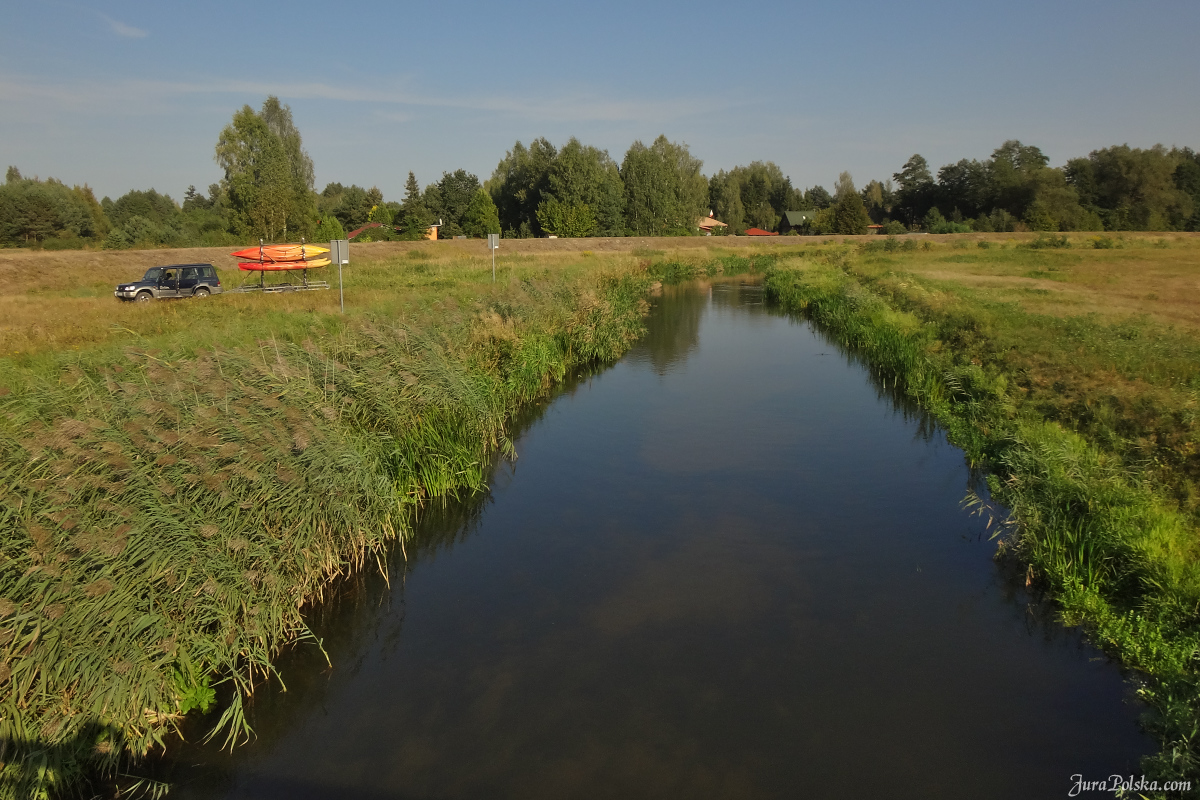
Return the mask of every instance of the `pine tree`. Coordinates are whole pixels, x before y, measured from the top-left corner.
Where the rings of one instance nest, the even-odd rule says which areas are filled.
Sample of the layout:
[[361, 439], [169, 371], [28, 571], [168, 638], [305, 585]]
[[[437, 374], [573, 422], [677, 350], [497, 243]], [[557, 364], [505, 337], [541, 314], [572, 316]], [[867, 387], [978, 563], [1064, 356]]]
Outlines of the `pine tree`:
[[423, 203], [421, 190], [414, 173], [410, 170], [405, 186], [405, 196], [395, 222], [402, 230], [401, 238], [405, 240], [416, 240], [426, 238], [428, 228], [433, 222], [432, 215]]

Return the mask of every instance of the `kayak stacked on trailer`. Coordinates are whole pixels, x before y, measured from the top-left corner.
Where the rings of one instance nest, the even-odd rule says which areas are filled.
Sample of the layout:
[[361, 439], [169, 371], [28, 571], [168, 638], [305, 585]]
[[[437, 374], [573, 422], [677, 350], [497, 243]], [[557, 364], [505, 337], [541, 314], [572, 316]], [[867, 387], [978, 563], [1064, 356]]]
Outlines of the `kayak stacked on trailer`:
[[[326, 289], [330, 288], [327, 281], [310, 281], [307, 270], [328, 266], [332, 261], [325, 255], [330, 249], [305, 243], [266, 245], [261, 243], [258, 247], [232, 252], [233, 257], [247, 260], [238, 262], [239, 271], [259, 273], [258, 283], [249, 282], [233, 290], [237, 292], [275, 292]], [[266, 283], [266, 273], [278, 274], [284, 278], [283, 282]], [[297, 273], [298, 282], [294, 282], [293, 273]]]

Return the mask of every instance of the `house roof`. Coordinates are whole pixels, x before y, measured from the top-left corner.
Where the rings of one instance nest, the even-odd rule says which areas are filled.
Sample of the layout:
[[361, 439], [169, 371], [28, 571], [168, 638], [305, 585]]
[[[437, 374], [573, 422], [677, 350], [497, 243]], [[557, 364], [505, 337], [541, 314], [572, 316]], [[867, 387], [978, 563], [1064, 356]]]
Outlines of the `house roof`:
[[[353, 239], [366, 230], [372, 228], [384, 227], [383, 223], [373, 222], [368, 222], [361, 227], [352, 231], [347, 234], [347, 239]], [[441, 227], [442, 223], [438, 223], [427, 226], [429, 228], [436, 228]], [[398, 232], [403, 232], [402, 228], [395, 226], [386, 226], [392, 228]]]
[[375, 222], [369, 222], [362, 226], [352, 231], [347, 234], [347, 239], [353, 239], [365, 230], [371, 228], [382, 227], [381, 223]]
[[790, 226], [801, 226], [814, 220], [817, 210], [799, 210], [797, 211], [785, 211], [783, 214], [785, 223]]
[[729, 227], [726, 223], [717, 220], [710, 216], [711, 217], [701, 217], [697, 223], [697, 226], [702, 229], [710, 229], [716, 227]]
[[752, 226], [745, 231], [745, 235], [754, 236], [775, 236], [780, 235], [776, 232], [770, 232]]

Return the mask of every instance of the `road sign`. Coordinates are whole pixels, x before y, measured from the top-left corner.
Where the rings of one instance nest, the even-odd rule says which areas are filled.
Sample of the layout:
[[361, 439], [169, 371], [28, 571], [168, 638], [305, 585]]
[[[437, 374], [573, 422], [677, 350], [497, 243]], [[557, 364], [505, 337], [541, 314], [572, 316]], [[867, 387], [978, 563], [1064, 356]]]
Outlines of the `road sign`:
[[492, 256], [492, 272], [493, 282], [495, 282], [495, 252], [499, 246], [500, 234], [488, 234], [488, 248], [491, 252]]
[[344, 315], [344, 294], [342, 276], [342, 266], [349, 263], [349, 244], [348, 240], [330, 240], [330, 259], [338, 265], [339, 279], [339, 295], [341, 311]]

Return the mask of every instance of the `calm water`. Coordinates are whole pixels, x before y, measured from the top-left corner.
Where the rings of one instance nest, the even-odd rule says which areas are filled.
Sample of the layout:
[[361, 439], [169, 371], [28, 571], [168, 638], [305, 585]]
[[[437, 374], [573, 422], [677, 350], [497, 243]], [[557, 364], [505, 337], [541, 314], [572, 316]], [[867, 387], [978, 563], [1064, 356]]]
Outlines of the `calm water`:
[[657, 301], [647, 338], [614, 367], [582, 380], [532, 415], [518, 443], [519, 460], [498, 466], [489, 496], [431, 511], [422, 522], [419, 542], [393, 559], [390, 590], [379, 575], [364, 575], [342, 590], [313, 620], [334, 666], [306, 646], [281, 660], [287, 690], [259, 694], [250, 713], [259, 738], [230, 756], [212, 747], [185, 747], [170, 768], [179, 798], [847, 798], [1065, 797], [1075, 772], [1094, 779], [1137, 772], [1137, 758], [1154, 747], [1135, 725], [1138, 710], [1118, 672], [1074, 633], [1042, 621], [1017, 579], [997, 568], [981, 522], [959, 508], [970, 479], [961, 454], [927, 421], [898, 407], [865, 371], [806, 324], [765, 307], [759, 287], [720, 283], [669, 291]]

